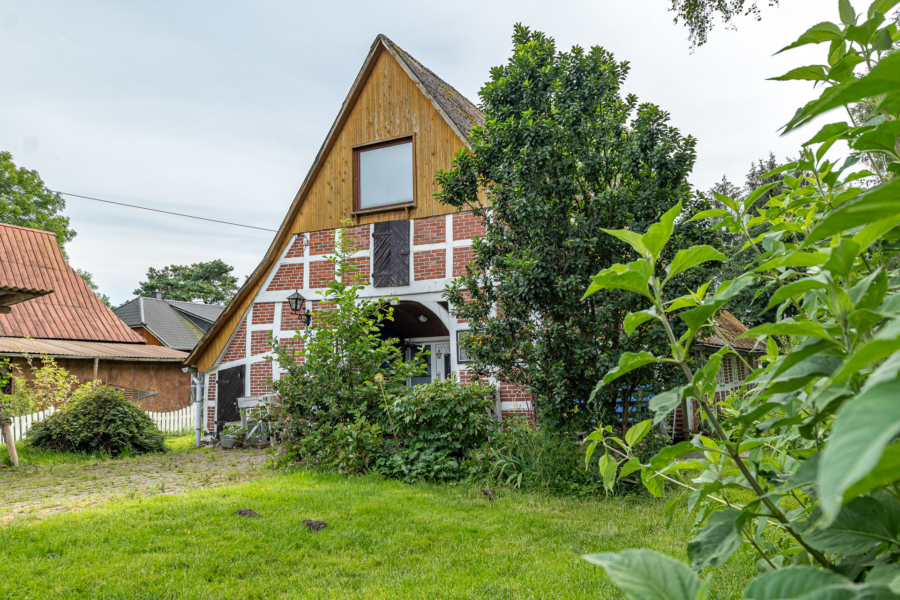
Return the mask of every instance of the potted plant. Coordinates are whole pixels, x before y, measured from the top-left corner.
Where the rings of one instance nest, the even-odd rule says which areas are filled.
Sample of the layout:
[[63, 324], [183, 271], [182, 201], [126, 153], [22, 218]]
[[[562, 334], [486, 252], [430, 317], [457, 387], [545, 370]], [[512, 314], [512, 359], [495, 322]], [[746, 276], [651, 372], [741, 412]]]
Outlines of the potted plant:
[[234, 424], [229, 424], [224, 426], [220, 440], [220, 446], [224, 449], [234, 449], [239, 444], [243, 442], [247, 431], [244, 427]]

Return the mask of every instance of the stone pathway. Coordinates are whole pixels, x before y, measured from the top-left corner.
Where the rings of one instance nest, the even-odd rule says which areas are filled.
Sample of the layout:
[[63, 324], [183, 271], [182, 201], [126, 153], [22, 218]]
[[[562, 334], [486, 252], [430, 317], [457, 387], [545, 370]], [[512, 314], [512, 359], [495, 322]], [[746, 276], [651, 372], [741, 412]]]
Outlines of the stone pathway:
[[0, 466], [0, 524], [22, 519], [39, 519], [49, 514], [79, 510], [115, 500], [179, 493], [195, 489], [228, 485], [261, 476], [264, 460], [270, 456], [267, 450], [248, 449], [227, 451], [216, 448], [189, 448], [164, 454], [121, 459], [87, 460], [83, 457], [63, 458], [50, 462], [34, 461], [30, 464], [27, 456], [23, 458], [22, 467], [18, 469]]

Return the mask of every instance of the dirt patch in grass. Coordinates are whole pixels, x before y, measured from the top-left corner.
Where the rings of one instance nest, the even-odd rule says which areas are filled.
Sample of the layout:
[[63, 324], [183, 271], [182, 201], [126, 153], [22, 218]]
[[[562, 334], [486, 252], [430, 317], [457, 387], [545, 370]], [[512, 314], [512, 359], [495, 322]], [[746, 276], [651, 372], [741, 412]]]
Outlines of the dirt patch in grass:
[[226, 451], [216, 448], [193, 449], [185, 440], [174, 438], [169, 445], [174, 449], [170, 453], [119, 459], [111, 459], [98, 456], [70, 455], [59, 453], [36, 453], [23, 448], [20, 469], [0, 468], [0, 525], [21, 519], [30, 520], [61, 512], [72, 512], [116, 500], [182, 493], [186, 491], [234, 484], [267, 475], [261, 467], [269, 454], [264, 450], [247, 449]]

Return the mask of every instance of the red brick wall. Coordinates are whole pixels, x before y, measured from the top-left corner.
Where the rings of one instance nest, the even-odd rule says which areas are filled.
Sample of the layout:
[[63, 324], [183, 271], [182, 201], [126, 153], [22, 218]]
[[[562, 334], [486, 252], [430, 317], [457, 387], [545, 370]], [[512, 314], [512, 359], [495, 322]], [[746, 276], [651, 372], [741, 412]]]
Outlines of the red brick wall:
[[207, 414], [207, 422], [206, 431], [209, 432], [215, 431], [215, 409], [217, 381], [217, 373], [208, 374], [207, 381], [207, 387], [208, 391], [207, 395], [208, 403], [214, 405], [208, 407]]
[[274, 321], [275, 303], [258, 303], [253, 306], [253, 311], [252, 324], [272, 324]]
[[446, 251], [443, 249], [414, 252], [414, 281], [433, 279], [440, 279], [446, 277]]
[[234, 337], [224, 357], [222, 362], [228, 362], [241, 359], [246, 357], [246, 340], [247, 324], [245, 320], [241, 325]]
[[265, 360], [250, 364], [250, 395], [260, 395], [268, 393], [270, 390], [269, 383], [272, 378], [273, 369], [271, 361]]
[[427, 244], [442, 243], [446, 241], [446, 216], [438, 216], [429, 218], [415, 220], [414, 227], [414, 245], [422, 245]]
[[355, 250], [360, 251], [369, 249], [370, 241], [370, 225], [360, 225], [362, 226], [352, 227], [345, 230], [344, 235], [350, 237], [353, 242]]
[[251, 331], [251, 355], [257, 355], [265, 353], [271, 350], [268, 340], [268, 338], [270, 331], [266, 330], [267, 331]]
[[310, 288], [317, 288], [326, 287], [330, 281], [332, 281], [334, 277], [334, 265], [329, 261], [319, 261], [310, 263], [310, 275], [309, 284]]
[[[288, 302], [282, 303], [282, 308], [280, 330], [301, 330], [305, 328], [300, 319], [300, 315], [294, 314], [291, 310]], [[307, 306], [308, 308], [311, 302], [307, 302]]]
[[483, 237], [485, 231], [484, 226], [480, 218], [476, 217], [470, 212], [453, 214], [453, 240], [459, 240], [470, 239], [476, 237]]
[[282, 264], [279, 268], [268, 287], [266, 291], [287, 290], [294, 290], [303, 288], [304, 268], [304, 264]]
[[287, 253], [285, 258], [289, 258], [302, 257], [304, 254], [304, 242], [305, 236], [301, 235], [297, 235], [295, 239]]
[[334, 249], [335, 230], [326, 230], [311, 233], [309, 250], [311, 255], [320, 255], [332, 253]]
[[453, 269], [452, 273], [453, 277], [458, 277], [466, 274], [466, 268], [473, 257], [473, 252], [471, 247], [465, 247], [461, 248], [454, 248], [453, 255]]
[[348, 260], [351, 269], [348, 276], [347, 283], [350, 283], [357, 274], [361, 276], [361, 283], [367, 284], [371, 280], [369, 279], [370, 269], [370, 257], [356, 257]]

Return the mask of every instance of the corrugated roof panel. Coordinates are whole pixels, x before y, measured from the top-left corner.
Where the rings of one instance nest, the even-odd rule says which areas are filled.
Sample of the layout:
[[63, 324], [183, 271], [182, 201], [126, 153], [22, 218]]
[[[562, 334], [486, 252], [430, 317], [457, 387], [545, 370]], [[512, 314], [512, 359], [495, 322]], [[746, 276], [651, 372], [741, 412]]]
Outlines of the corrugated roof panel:
[[143, 339], [123, 323], [97, 298], [80, 277], [65, 261], [60, 251], [54, 233], [4, 224], [0, 224], [0, 285], [51, 289], [54, 293], [11, 306], [11, 314], [0, 315], [0, 336], [120, 342], [143, 344]]
[[0, 337], [0, 355], [42, 354], [53, 356], [68, 356], [73, 357], [110, 359], [159, 360], [175, 362], [181, 362], [187, 357], [187, 352], [165, 347], [142, 344], [85, 341], [51, 339], [47, 340], [28, 339], [9, 337]]

